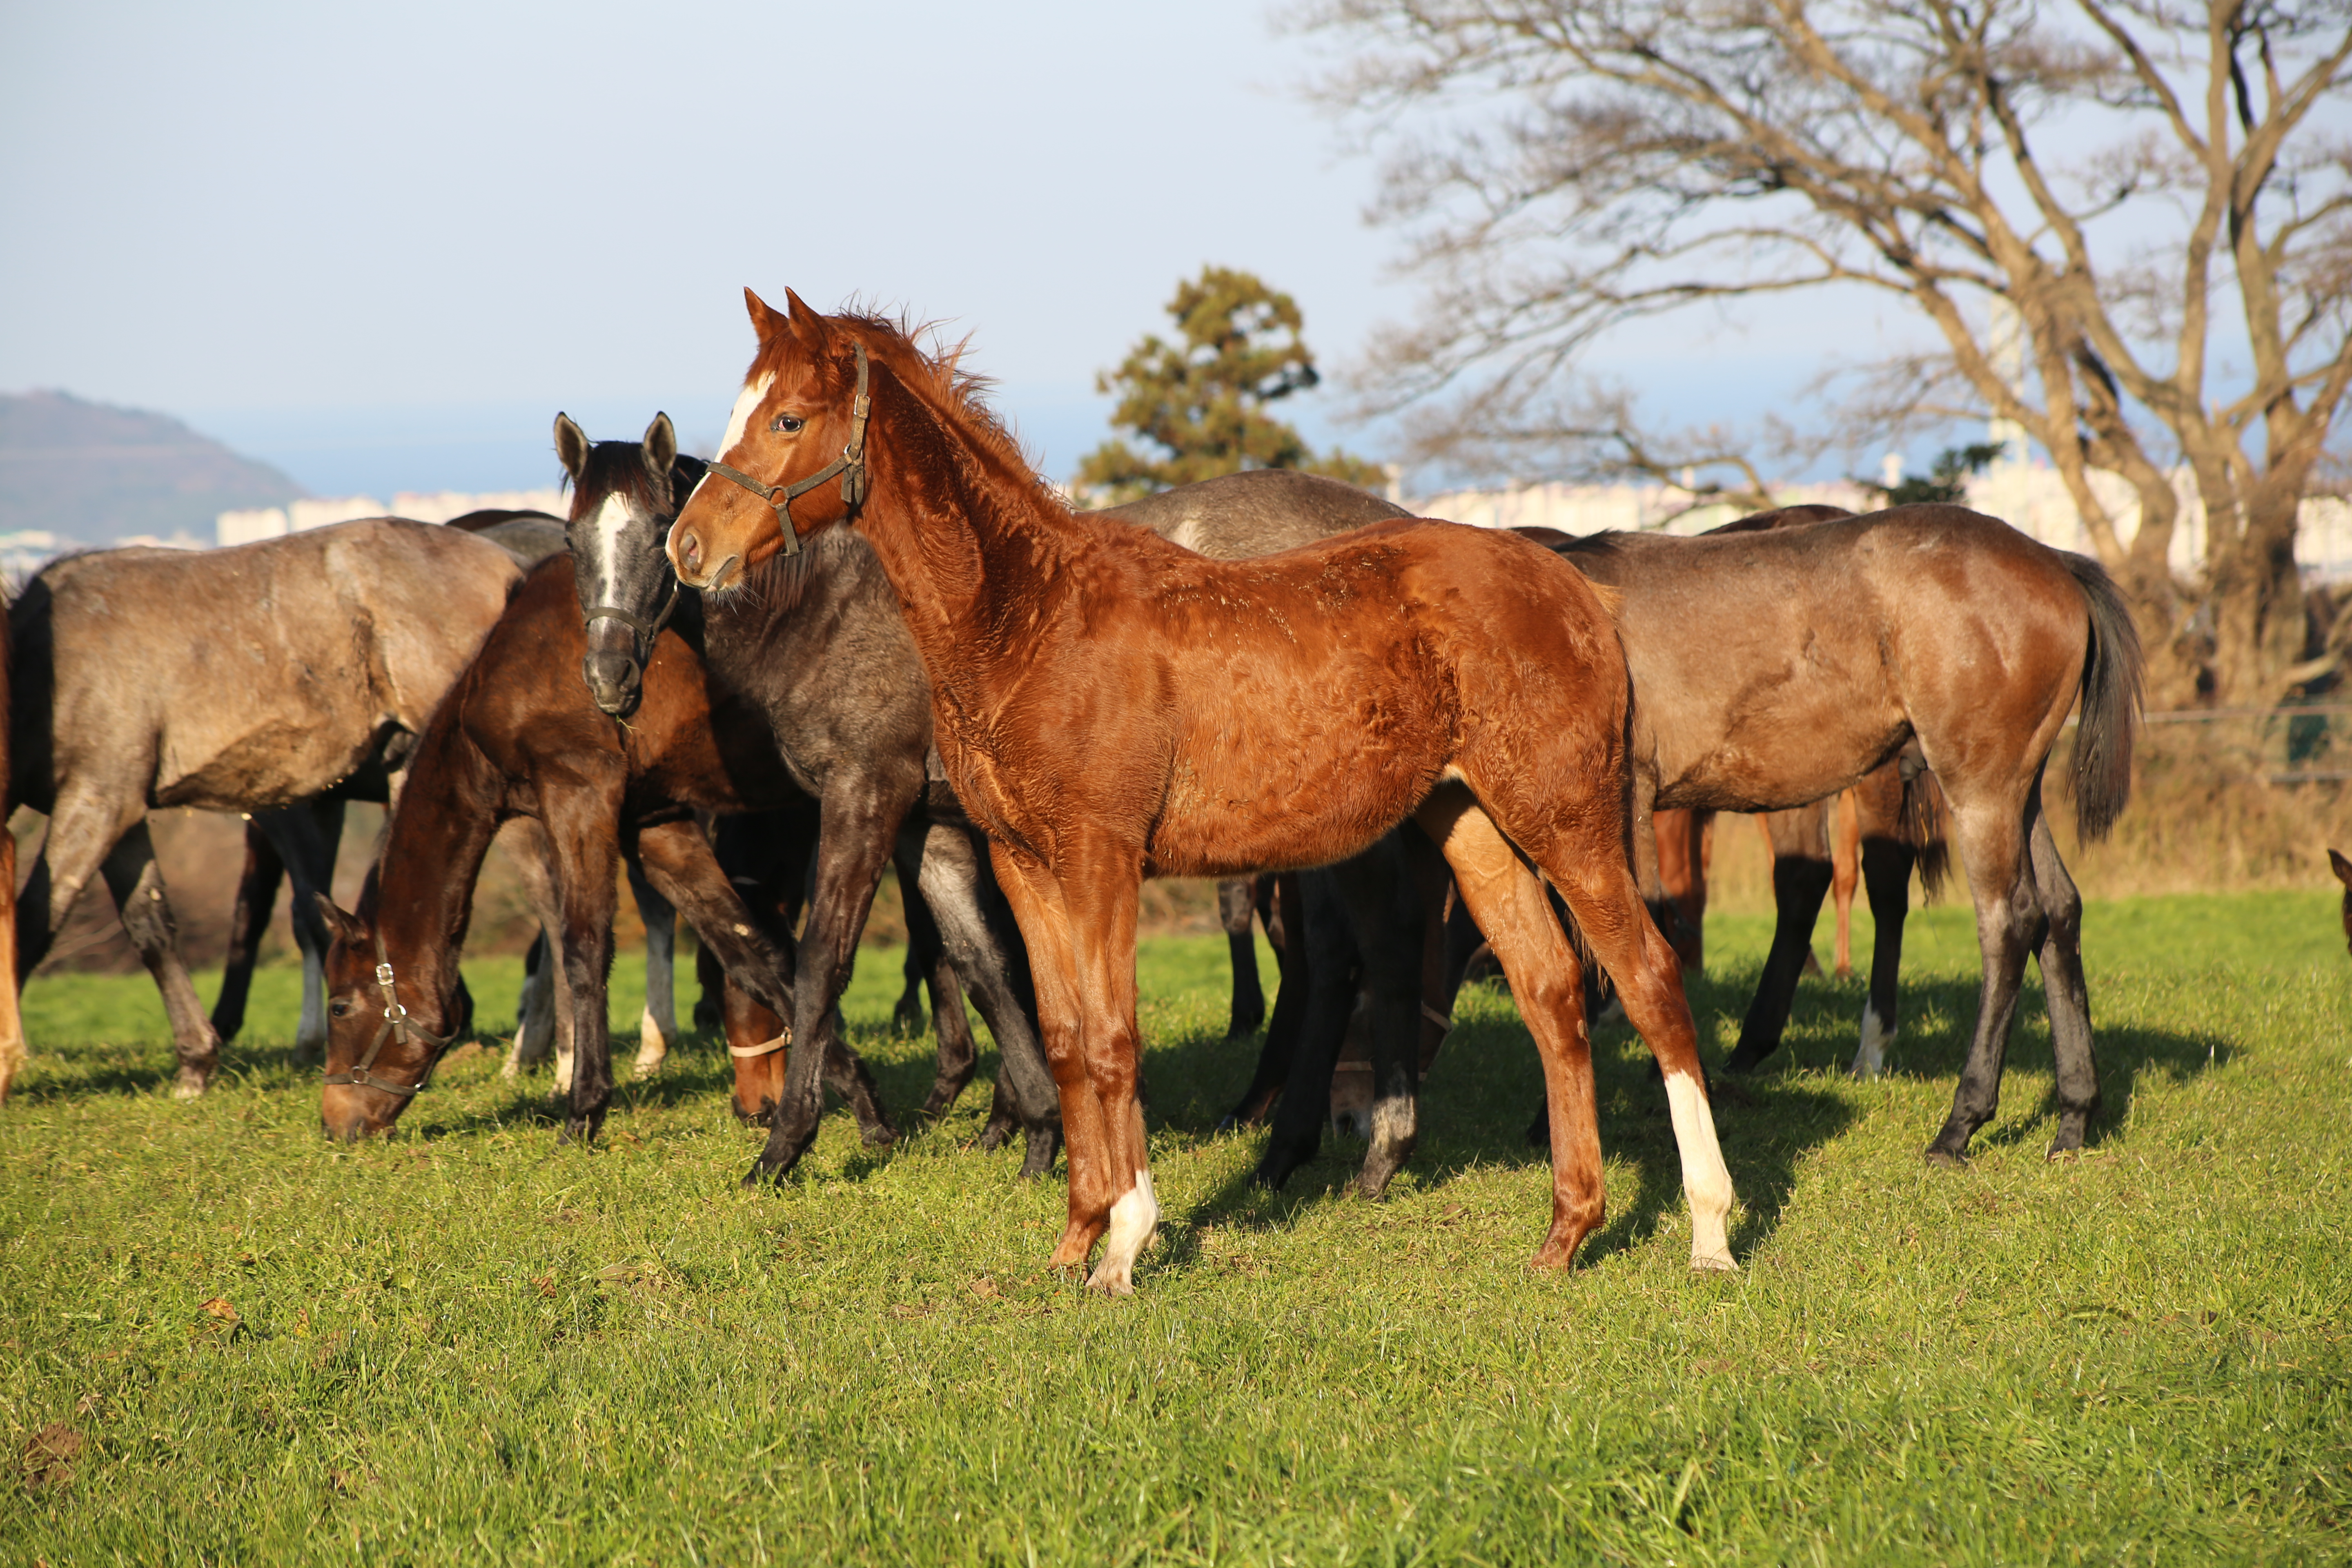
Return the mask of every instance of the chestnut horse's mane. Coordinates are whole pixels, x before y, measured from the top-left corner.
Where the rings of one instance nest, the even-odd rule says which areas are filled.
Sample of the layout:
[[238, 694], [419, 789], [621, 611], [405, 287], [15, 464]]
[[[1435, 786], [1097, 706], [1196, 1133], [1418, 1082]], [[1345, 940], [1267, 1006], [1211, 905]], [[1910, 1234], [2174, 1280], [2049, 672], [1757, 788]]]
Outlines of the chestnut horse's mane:
[[[938, 323], [917, 323], [904, 314], [896, 319], [858, 310], [854, 306], [823, 319], [830, 331], [844, 331], [866, 345], [868, 354], [887, 363], [898, 377], [1003, 466], [1035, 488], [1043, 497], [1058, 500], [1019, 440], [987, 399], [994, 381], [964, 366], [971, 342], [968, 337], [950, 344], [940, 342]], [[763, 347], [751, 366], [751, 378], [774, 369], [786, 346], [781, 336]], [[926, 349], [919, 340], [928, 336], [939, 346]]]

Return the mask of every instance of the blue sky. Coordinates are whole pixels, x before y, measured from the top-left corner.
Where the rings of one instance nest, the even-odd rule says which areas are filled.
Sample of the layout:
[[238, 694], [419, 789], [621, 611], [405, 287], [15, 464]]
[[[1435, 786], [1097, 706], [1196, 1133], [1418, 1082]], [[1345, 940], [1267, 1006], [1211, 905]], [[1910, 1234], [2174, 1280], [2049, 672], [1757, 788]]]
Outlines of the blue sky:
[[[563, 408], [598, 436], [633, 435], [661, 407], [692, 446], [718, 436], [751, 345], [739, 290], [794, 289], [824, 309], [855, 296], [968, 330], [1006, 410], [1056, 477], [1108, 433], [1091, 377], [1151, 329], [1177, 279], [1209, 262], [1251, 268], [1299, 298], [1318, 354], [1342, 368], [1377, 321], [1410, 313], [1412, 288], [1386, 277], [1397, 239], [1360, 221], [1375, 173], [1297, 90], [1317, 68], [1309, 45], [1276, 33], [1262, 0], [1204, 0], [1180, 7], [1050, 3], [1000, 8], [873, 0], [856, 5], [408, 4], [394, 6], [100, 4], [0, 9], [0, 391], [44, 386], [177, 415], [323, 493], [525, 487], [555, 478], [548, 426]], [[1644, 388], [1652, 413], [1697, 422], [1780, 407], [1820, 365], [1822, 313], [1783, 305], [1761, 323], [1698, 319], [1612, 345], [1601, 365]], [[1379, 456], [1379, 432], [1331, 430], [1328, 402], [1293, 405], [1309, 432]], [[1841, 331], [1879, 331], [1843, 310]]]

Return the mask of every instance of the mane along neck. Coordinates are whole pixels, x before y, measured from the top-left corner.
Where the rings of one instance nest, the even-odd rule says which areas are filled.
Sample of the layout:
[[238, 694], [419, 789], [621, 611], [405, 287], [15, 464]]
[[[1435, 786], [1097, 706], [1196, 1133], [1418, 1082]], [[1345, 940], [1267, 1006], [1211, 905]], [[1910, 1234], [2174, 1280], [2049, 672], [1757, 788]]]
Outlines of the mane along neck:
[[363, 891], [358, 914], [383, 941], [396, 967], [414, 968], [425, 994], [441, 1001], [454, 993], [460, 952], [467, 931], [474, 889], [496, 827], [497, 794], [485, 760], [457, 721], [468, 679], [444, 705], [417, 744], [386, 831], [384, 847]]

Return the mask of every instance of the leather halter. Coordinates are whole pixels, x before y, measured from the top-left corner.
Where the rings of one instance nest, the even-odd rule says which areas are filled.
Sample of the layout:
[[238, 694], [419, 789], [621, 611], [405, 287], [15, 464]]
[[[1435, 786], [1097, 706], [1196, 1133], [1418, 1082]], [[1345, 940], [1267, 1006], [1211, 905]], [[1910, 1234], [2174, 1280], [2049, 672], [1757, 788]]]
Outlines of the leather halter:
[[[394, 973], [380, 931], [374, 937], [380, 961], [373, 976], [384, 997], [383, 1022], [367, 1050], [349, 1072], [325, 1074], [324, 1084], [362, 1086], [411, 1099], [427, 1087], [440, 1054], [453, 1043], [455, 1037], [436, 1037], [415, 1023], [395, 994]], [[434, 1048], [421, 1079], [415, 1085], [402, 1085], [375, 1077], [371, 1070], [382, 1049], [395, 1032]]]
[[[613, 619], [626, 625], [635, 636], [629, 657], [631, 668], [626, 679], [630, 683], [639, 682], [654, 653], [659, 635], [670, 619], [678, 603], [679, 584], [673, 573], [670, 577], [668, 593], [660, 610], [650, 621], [621, 606], [605, 605], [588, 606], [583, 612], [583, 629], [590, 628], [597, 619]], [[595, 657], [593, 652], [583, 655], [583, 670], [586, 678], [589, 658]]]
[[761, 497], [774, 511], [782, 537], [782, 554], [796, 554], [802, 547], [789, 511], [789, 502], [838, 475], [841, 479], [840, 492], [845, 505], [854, 510], [862, 503], [866, 489], [865, 442], [870, 410], [867, 354], [863, 342], [856, 343], [856, 379], [853, 402], [851, 437], [837, 459], [817, 472], [788, 486], [767, 485], [739, 470], [716, 461], [708, 462], [704, 482], [716, 474]]

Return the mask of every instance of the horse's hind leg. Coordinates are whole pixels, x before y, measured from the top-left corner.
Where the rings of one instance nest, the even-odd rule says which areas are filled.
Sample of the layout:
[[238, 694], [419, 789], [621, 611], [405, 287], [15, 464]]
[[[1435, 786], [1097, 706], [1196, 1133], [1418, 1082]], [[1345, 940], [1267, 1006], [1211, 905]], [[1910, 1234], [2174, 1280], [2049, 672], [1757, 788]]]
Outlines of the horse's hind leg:
[[1898, 983], [1904, 930], [1908, 910], [1910, 881], [1917, 856], [1902, 824], [1902, 783], [1892, 768], [1867, 778], [1846, 796], [1842, 810], [1841, 837], [1848, 819], [1860, 844], [1860, 864], [1874, 926], [1872, 966], [1852, 1071], [1861, 1077], [1874, 1077], [1884, 1070], [1886, 1048], [1894, 1043], [1899, 1027]]
[[960, 975], [998, 1047], [1000, 1110], [1010, 1112], [1025, 1133], [1023, 1177], [1034, 1177], [1050, 1171], [1064, 1137], [1054, 1078], [1018, 981], [1016, 955], [1021, 939], [1019, 929], [1006, 929], [1001, 906], [992, 919], [988, 890], [990, 878], [973, 833], [961, 827], [934, 821], [925, 832], [919, 891], [933, 911], [952, 977]]
[[1340, 867], [1344, 886], [1356, 885], [1348, 910], [1362, 961], [1360, 983], [1369, 998], [1373, 1096], [1368, 1152], [1355, 1185], [1360, 1195], [1378, 1199], [1416, 1147], [1425, 969], [1423, 898], [1408, 857], [1405, 831], [1395, 831], [1357, 859], [1364, 863], [1352, 873]]
[[1227, 1038], [1235, 1038], [1255, 1032], [1265, 1021], [1265, 1004], [1258, 973], [1254, 930], [1255, 909], [1254, 878], [1224, 879], [1216, 883], [1220, 921], [1227, 936], [1232, 969], [1232, 995]]
[[[1561, 893], [1595, 960], [1612, 975], [1628, 1017], [1652, 1051], [1663, 1071], [1693, 1225], [1691, 1265], [1697, 1269], [1733, 1269], [1726, 1226], [1735, 1194], [1719, 1145], [1698, 1058], [1696, 1030], [1674, 950], [1647, 916], [1622, 848], [1622, 832], [1602, 810], [1559, 811], [1548, 816], [1539, 808], [1526, 812], [1528, 837], [1521, 843]], [[1547, 900], [1539, 900], [1550, 940], [1566, 954], [1567, 942]], [[1581, 997], [1572, 989], [1552, 1005], [1578, 1008]], [[1590, 1060], [1588, 1045], [1583, 1048], [1583, 1081], [1590, 1094]], [[1554, 1150], [1561, 1146], [1558, 1104], [1554, 1104]], [[1519, 996], [1523, 1016], [1531, 1012], [1528, 998]], [[1575, 1038], [1583, 1040], [1580, 1011]], [[1592, 1135], [1597, 1178], [1597, 1127]]]
[[1774, 856], [1773, 875], [1777, 916], [1774, 938], [1756, 992], [1742, 1025], [1739, 1044], [1725, 1065], [1727, 1073], [1748, 1074], [1780, 1046], [1797, 984], [1811, 952], [1811, 939], [1823, 898], [1832, 881], [1825, 802], [1793, 810], [1770, 813], [1762, 819]]
[[1833, 872], [1832, 892], [1834, 913], [1834, 977], [1843, 980], [1852, 977], [1851, 931], [1852, 908], [1860, 876], [1859, 855], [1861, 843], [1857, 793], [1851, 788], [1838, 796], [1835, 830], [1831, 844]]
[[260, 942], [268, 925], [286, 869], [277, 851], [257, 824], [248, 818], [244, 827], [245, 858], [228, 933], [222, 984], [210, 1018], [215, 1034], [225, 1044], [233, 1040], [242, 1029]]
[[[937, 917], [922, 883], [925, 846], [931, 825], [912, 816], [899, 827], [893, 851], [908, 931], [907, 994], [900, 998], [900, 1013], [912, 996], [916, 1028], [921, 1022], [920, 994], [923, 981], [930, 980], [934, 1003], [941, 1001], [943, 986], [957, 986]], [[950, 1019], [942, 1008], [937, 1021], [935, 1082], [918, 1115], [924, 1121], [938, 1121], [950, 1110], [976, 1072], [978, 1047], [961, 1011], [961, 987], [956, 991], [959, 1016]], [[1001, 1132], [985, 1146], [996, 1147], [1006, 1133]]]
[[5, 1105], [14, 1078], [28, 1059], [14, 963], [17, 922], [16, 878], [17, 855], [15, 836], [0, 822], [0, 1105]]
[[175, 1098], [189, 1099], [203, 1095], [217, 1068], [219, 1045], [176, 946], [176, 924], [169, 906], [144, 818], [125, 834], [107, 857], [101, 869], [126, 931], [161, 991], [173, 1028], [180, 1065], [174, 1089]]
[[1289, 935], [1304, 958], [1304, 970], [1314, 978], [1306, 988], [1305, 1005], [1274, 1110], [1269, 1135], [1254, 1182], [1271, 1190], [1279, 1190], [1296, 1170], [1316, 1157], [1328, 1110], [1335, 1068], [1358, 995], [1359, 947], [1349, 907], [1355, 887], [1340, 875], [1342, 865], [1298, 873], [1299, 904]]
[[524, 982], [518, 998], [516, 1029], [501, 1076], [510, 1079], [546, 1060], [552, 1052], [555, 1026], [553, 945], [543, 925], [525, 953]]
[[1299, 872], [1284, 872], [1257, 878], [1255, 895], [1260, 915], [1277, 962], [1277, 990], [1251, 1083], [1217, 1125], [1220, 1132], [1266, 1121], [1283, 1092], [1301, 1038], [1313, 992], [1312, 963], [1307, 955]]
[[330, 940], [317, 905], [320, 895], [331, 895], [332, 875], [344, 817], [344, 802], [338, 798], [325, 797], [255, 814], [252, 823], [269, 839], [292, 884], [291, 921], [303, 969], [303, 1001], [295, 1043], [298, 1060], [321, 1061], [328, 1037], [323, 960]]
[[2025, 815], [2012, 799], [1952, 801], [1955, 835], [1975, 901], [1982, 966], [1980, 1000], [1976, 1026], [1947, 1123], [1925, 1152], [1930, 1163], [1962, 1165], [1973, 1134], [1995, 1115], [2008, 1041], [2027, 956], [2042, 942], [2046, 921], [2033, 877]]
[[640, 913], [646, 933], [646, 1000], [641, 1017], [640, 1047], [633, 1068], [636, 1076], [645, 1077], [660, 1068], [677, 1033], [675, 1001], [675, 944], [677, 921], [676, 910], [648, 881], [635, 854], [625, 852], [625, 864], [634, 900]]
[[[1114, 1192], [1113, 1164], [1117, 1152], [1110, 1144], [1104, 1107], [1089, 1072], [1082, 1036], [1077, 961], [1071, 920], [1052, 871], [1008, 845], [991, 840], [992, 863], [1030, 954], [1041, 1037], [1057, 1095], [1066, 1142], [1068, 1171], [1067, 1224], [1047, 1263], [1054, 1268], [1081, 1268], [1110, 1223]], [[1123, 1189], [1129, 1173], [1120, 1170], [1117, 1184]]]
[[[1553, 1181], [1552, 1220], [1547, 1236], [1534, 1260], [1538, 1267], [1568, 1268], [1582, 1241], [1602, 1223], [1605, 1204], [1595, 1090], [1583, 1004], [1581, 970], [1538, 880], [1466, 792], [1451, 785], [1439, 790], [1416, 812], [1416, 820], [1452, 865], [1462, 900], [1504, 966], [1523, 1020], [1535, 1038], [1544, 1068]], [[1660, 938], [1666, 963], [1678, 968], [1678, 960]]]
[[2047, 925], [2039, 953], [2053, 1047], [2061, 1125], [2049, 1152], [2053, 1157], [2081, 1148], [2101, 1100], [2085, 981], [2080, 956], [2081, 898], [2061, 858], [2047, 816], [2037, 802], [2031, 843], [2034, 881]]

